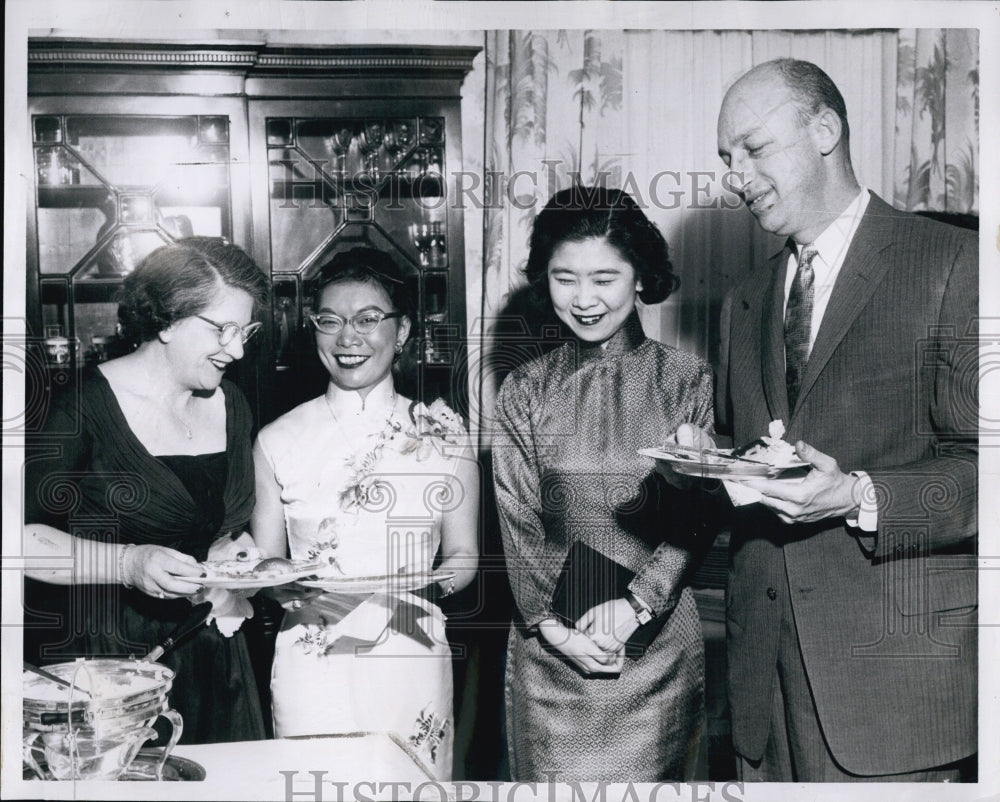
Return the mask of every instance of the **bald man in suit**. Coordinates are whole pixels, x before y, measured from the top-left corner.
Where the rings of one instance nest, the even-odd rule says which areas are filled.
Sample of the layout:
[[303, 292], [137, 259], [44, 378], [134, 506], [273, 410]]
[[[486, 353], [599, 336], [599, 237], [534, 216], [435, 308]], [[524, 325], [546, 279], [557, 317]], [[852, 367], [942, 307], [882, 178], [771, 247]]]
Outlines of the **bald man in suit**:
[[[850, 162], [848, 122], [843, 98], [829, 77], [813, 64], [789, 59], [761, 64], [739, 79], [725, 95], [718, 122], [718, 152], [740, 181], [740, 195], [763, 229], [787, 237], [787, 246], [766, 264], [757, 265], [728, 298], [723, 310], [718, 422], [738, 446], [765, 435], [772, 420], [784, 421], [787, 439], [813, 468], [801, 483], [759, 478], [745, 484], [763, 495], [760, 502], [737, 508], [732, 527], [727, 610], [728, 683], [734, 743], [743, 780], [824, 782], [969, 780], [975, 771], [977, 658], [976, 624], [977, 350], [969, 341], [978, 306], [977, 238], [968, 232], [898, 211], [858, 184]], [[708, 436], [685, 425], [676, 434], [680, 443], [708, 445]]]

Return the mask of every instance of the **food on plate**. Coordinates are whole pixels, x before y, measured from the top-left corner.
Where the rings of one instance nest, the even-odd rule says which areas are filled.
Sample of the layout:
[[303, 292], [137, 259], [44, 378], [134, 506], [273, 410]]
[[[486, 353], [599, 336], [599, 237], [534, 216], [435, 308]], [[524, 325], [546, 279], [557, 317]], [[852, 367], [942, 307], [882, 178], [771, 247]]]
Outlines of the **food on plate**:
[[785, 428], [782, 420], [774, 420], [769, 425], [769, 434], [762, 437], [743, 449], [738, 450], [734, 453], [742, 459], [764, 463], [776, 467], [792, 466], [802, 463], [796, 453], [793, 445], [782, 439], [785, 433]]
[[92, 700], [109, 700], [131, 695], [155, 688], [161, 684], [159, 679], [134, 672], [116, 671], [112, 673], [101, 671], [85, 664], [82, 670], [74, 670], [74, 665], [50, 667], [53, 673], [71, 683], [72, 687], [66, 687], [33, 673], [25, 672], [23, 679], [24, 697], [32, 700], [60, 702], [79, 699], [85, 694], [89, 694]]
[[229, 560], [221, 560], [207, 561], [201, 564], [209, 579], [237, 579], [253, 576], [253, 572], [258, 560], [247, 560], [231, 559]]
[[316, 562], [290, 561], [269, 561], [266, 565], [260, 566], [262, 559], [233, 559], [226, 560], [207, 561], [201, 564], [206, 573], [206, 578], [212, 580], [270, 579], [299, 574], [317, 568]]

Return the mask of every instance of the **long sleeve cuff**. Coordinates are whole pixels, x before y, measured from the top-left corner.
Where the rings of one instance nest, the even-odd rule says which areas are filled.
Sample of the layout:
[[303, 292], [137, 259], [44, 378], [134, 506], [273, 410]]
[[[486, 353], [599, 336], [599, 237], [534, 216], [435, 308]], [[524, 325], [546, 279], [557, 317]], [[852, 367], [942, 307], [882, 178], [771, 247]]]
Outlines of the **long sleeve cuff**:
[[874, 485], [868, 474], [864, 471], [853, 471], [849, 474], [859, 480], [856, 487], [856, 492], [858, 499], [858, 513], [856, 518], [847, 517], [846, 521], [848, 525], [869, 533], [877, 533], [878, 525], [878, 512]]

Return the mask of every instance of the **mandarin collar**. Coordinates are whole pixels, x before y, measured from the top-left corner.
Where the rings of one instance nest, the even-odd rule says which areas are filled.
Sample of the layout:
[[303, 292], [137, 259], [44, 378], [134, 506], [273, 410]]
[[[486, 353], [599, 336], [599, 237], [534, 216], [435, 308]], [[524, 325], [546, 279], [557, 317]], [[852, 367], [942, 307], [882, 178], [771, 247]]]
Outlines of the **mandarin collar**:
[[606, 341], [599, 343], [593, 343], [577, 340], [579, 356], [581, 362], [615, 357], [623, 355], [632, 351], [639, 347], [646, 339], [637, 310], [633, 309], [623, 325]]
[[363, 398], [357, 390], [346, 390], [329, 382], [325, 397], [330, 409], [339, 417], [343, 418], [352, 416], [357, 418], [372, 419], [386, 416], [390, 406], [394, 404], [396, 396], [391, 373], [371, 389], [367, 396]]

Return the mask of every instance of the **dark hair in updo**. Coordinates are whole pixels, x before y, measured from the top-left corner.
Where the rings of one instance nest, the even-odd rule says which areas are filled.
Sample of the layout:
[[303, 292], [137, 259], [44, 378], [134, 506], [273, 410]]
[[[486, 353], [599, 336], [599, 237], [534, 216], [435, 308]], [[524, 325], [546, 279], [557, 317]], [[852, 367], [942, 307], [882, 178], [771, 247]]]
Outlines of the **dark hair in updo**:
[[412, 323], [416, 322], [415, 312], [417, 305], [415, 282], [403, 273], [394, 259], [388, 254], [370, 247], [357, 247], [347, 251], [339, 252], [328, 262], [322, 266], [313, 280], [312, 305], [314, 311], [319, 309], [323, 290], [331, 284], [349, 281], [366, 282], [384, 289], [395, 309], [385, 311], [399, 311], [408, 317]]
[[659, 230], [647, 217], [629, 194], [619, 189], [575, 185], [555, 193], [535, 219], [530, 240], [530, 252], [524, 271], [530, 286], [541, 300], [550, 301], [547, 270], [553, 253], [561, 244], [595, 238], [605, 239], [633, 268], [643, 287], [639, 295], [644, 304], [654, 304], [664, 301], [680, 284], [672, 270], [666, 241]]
[[136, 345], [155, 339], [159, 333], [177, 321], [200, 313], [213, 302], [220, 282], [226, 286], [247, 292], [258, 306], [266, 303], [269, 296], [269, 280], [256, 264], [242, 249], [220, 238], [188, 237], [154, 250], [124, 280], [119, 296], [118, 316], [122, 338]]

